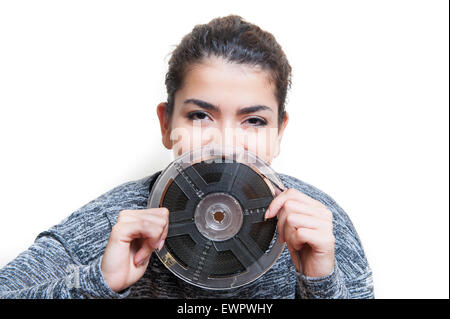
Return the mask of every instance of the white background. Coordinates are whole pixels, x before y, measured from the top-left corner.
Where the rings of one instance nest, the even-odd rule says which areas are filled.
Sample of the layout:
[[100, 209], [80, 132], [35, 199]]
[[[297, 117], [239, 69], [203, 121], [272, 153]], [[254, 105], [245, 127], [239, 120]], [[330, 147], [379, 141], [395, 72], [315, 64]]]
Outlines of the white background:
[[30, 246], [38, 233], [59, 222], [78, 208], [119, 184], [149, 175], [165, 167], [172, 159], [171, 153], [162, 147], [155, 106], [166, 99], [164, 80], [169, 53], [196, 24], [206, 23], [215, 17], [235, 13], [273, 33], [285, 51], [293, 68], [293, 87], [289, 94], [287, 108], [291, 118], [283, 141], [281, 154], [272, 165], [277, 171], [290, 174], [323, 190], [335, 199], [351, 217], [361, 239], [374, 274], [376, 298], [448, 298], [449, 186], [449, 84], [448, 1], [241, 1], [0, 1], [0, 268]]

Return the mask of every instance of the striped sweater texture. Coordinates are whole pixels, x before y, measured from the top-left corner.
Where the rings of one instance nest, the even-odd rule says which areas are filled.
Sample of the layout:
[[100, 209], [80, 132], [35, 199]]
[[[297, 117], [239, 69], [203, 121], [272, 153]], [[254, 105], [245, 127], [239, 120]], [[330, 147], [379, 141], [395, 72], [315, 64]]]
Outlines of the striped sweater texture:
[[320, 278], [307, 277], [296, 273], [287, 247], [271, 269], [256, 280], [244, 286], [227, 290], [214, 291], [197, 287], [185, 282], [174, 275], [162, 264], [156, 255], [152, 254], [148, 267], [143, 277], [132, 286], [118, 293], [112, 291], [103, 278], [100, 266], [109, 236], [120, 211], [126, 209], [146, 209], [150, 190], [161, 171], [149, 176], [138, 180], [125, 183], [116, 187], [78, 209], [60, 223], [39, 234], [32, 245], [0, 270], [0, 298], [178, 298], [182, 299], [201, 298], [234, 298], [257, 299], [296, 298], [300, 299], [315, 298], [374, 298], [372, 273], [365, 256], [361, 242], [351, 221], [342, 208], [329, 196], [315, 187], [288, 175], [278, 174], [286, 188], [294, 188], [324, 204], [333, 214], [333, 231], [336, 239], [335, 250], [335, 266], [331, 274]]

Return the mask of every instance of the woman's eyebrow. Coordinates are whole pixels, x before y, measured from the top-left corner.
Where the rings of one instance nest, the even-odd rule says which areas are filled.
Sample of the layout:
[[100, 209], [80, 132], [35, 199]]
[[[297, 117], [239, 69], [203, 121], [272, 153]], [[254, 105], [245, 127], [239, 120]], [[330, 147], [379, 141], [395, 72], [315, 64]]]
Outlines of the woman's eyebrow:
[[[192, 103], [204, 109], [213, 111], [220, 112], [220, 109], [216, 106], [208, 102], [197, 99], [186, 99], [183, 104]], [[273, 112], [273, 111], [270, 107], [263, 105], [255, 105], [253, 106], [245, 107], [240, 109], [237, 111], [237, 115], [239, 115], [251, 113], [263, 110], [268, 110]]]
[[212, 104], [201, 100], [195, 99], [186, 99], [183, 104], [192, 103], [204, 109], [214, 111], [220, 112], [219, 108], [216, 106]]
[[252, 106], [241, 108], [241, 109], [237, 111], [237, 115], [247, 114], [263, 110], [268, 110], [273, 112], [273, 111], [270, 107], [263, 105], [254, 105], [256, 106]]

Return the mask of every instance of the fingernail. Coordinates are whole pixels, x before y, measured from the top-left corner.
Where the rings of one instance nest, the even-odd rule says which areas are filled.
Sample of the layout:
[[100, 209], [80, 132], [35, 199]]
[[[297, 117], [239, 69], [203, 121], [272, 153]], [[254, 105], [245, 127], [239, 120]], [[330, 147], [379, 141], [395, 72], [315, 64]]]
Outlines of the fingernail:
[[166, 241], [163, 240], [161, 240], [158, 247], [158, 250], [161, 251], [162, 247], [163, 249], [164, 243]]
[[144, 259], [139, 261], [139, 262], [136, 263], [136, 266], [141, 266], [145, 263], [146, 259], [144, 257]]

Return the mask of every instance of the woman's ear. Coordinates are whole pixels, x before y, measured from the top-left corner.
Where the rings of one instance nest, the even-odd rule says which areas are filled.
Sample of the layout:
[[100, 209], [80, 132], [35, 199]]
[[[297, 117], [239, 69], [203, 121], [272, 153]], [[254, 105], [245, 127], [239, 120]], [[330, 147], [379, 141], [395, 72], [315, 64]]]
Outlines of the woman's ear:
[[163, 145], [168, 149], [172, 149], [172, 142], [170, 138], [170, 120], [166, 113], [167, 102], [163, 102], [157, 105], [157, 114], [159, 119], [161, 132], [162, 140]]
[[286, 111], [282, 122], [279, 128], [278, 133], [277, 139], [275, 147], [275, 150], [273, 158], [277, 157], [279, 155], [281, 142], [283, 134], [287, 125], [289, 120], [289, 116], [287, 112]]

